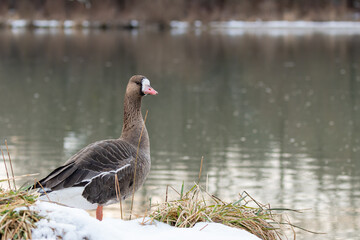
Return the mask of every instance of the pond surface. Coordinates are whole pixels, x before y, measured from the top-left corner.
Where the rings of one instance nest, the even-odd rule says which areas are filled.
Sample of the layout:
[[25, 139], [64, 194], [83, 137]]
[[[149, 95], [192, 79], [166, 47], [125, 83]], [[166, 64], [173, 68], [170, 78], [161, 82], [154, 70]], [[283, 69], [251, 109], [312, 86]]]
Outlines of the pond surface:
[[[4, 139], [8, 141], [16, 175], [40, 173], [37, 178], [43, 177], [87, 144], [102, 139], [119, 137], [122, 129], [122, 105], [125, 87], [130, 76], [136, 73], [146, 75], [160, 95], [146, 97], [143, 102], [143, 112], [149, 110], [147, 125], [151, 141], [152, 170], [144, 186], [136, 195], [138, 207], [164, 199], [167, 184], [179, 190], [183, 180], [188, 188], [197, 180], [202, 156], [204, 160], [201, 182], [212, 193], [225, 200], [236, 200], [244, 190], [261, 203], [269, 203], [274, 207], [305, 209], [302, 214], [289, 214], [293, 223], [302, 227], [327, 234], [319, 235], [298, 231], [297, 239], [355, 239], [360, 233], [360, 35], [344, 33], [288, 32], [223, 32], [219, 31], [182, 33], [176, 31], [163, 33], [143, 31], [81, 31], [39, 30], [30, 32], [2, 30], [0, 34], [0, 147], [5, 150]], [[118, 214], [116, 207], [108, 207], [108, 216]], [[17, 180], [19, 184], [33, 181], [28, 179]], [[1, 167], [1, 178], [5, 177], [5, 170]]]

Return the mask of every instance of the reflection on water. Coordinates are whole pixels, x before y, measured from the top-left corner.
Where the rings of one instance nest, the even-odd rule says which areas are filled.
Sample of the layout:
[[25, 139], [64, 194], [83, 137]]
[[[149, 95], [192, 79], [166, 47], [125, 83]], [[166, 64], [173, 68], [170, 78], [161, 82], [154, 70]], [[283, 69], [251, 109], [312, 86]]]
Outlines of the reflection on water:
[[[285, 34], [273, 35], [255, 33], [225, 34], [220, 32], [176, 34], [138, 31], [134, 32], [60, 32], [16, 32], [2, 31], [0, 35], [0, 105], [1, 109], [0, 122], [1, 141], [8, 140], [17, 175], [39, 172], [42, 177], [84, 146], [99, 139], [119, 137], [122, 126], [122, 100], [128, 78], [137, 72], [146, 75], [160, 94], [155, 97], [145, 97], [143, 110], [149, 109], [147, 124], [152, 144], [152, 167], [150, 176], [142, 189], [137, 193], [138, 205], [148, 205], [151, 197], [153, 202], [163, 198], [167, 183], [178, 189], [183, 180], [189, 186], [197, 179], [201, 156], [204, 160], [202, 183], [208, 182], [209, 191], [229, 201], [245, 190], [261, 202], [277, 207], [312, 209], [291, 217], [295, 224], [320, 232], [327, 232], [326, 239], [351, 239], [360, 235], [360, 129], [360, 64], [360, 35], [338, 35], [322, 33]], [[323, 239], [325, 235], [315, 236], [300, 231], [298, 239]]]

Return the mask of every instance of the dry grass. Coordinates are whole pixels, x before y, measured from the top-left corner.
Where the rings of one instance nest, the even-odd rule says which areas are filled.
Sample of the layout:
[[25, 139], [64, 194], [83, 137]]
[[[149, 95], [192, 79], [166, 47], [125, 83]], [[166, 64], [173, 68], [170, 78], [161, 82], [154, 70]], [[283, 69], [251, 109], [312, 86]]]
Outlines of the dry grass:
[[[221, 223], [228, 226], [243, 229], [257, 236], [262, 239], [270, 240], [281, 239], [284, 234], [280, 226], [286, 223], [289, 227], [293, 226], [290, 223], [282, 222], [282, 215], [274, 212], [269, 206], [262, 205], [255, 201], [251, 196], [244, 192], [237, 201], [229, 203], [225, 202], [203, 190], [197, 183], [188, 192], [183, 193], [184, 185], [179, 193], [175, 190], [180, 196], [180, 200], [168, 201], [155, 206], [155, 210], [147, 215], [152, 221], [155, 220], [166, 223], [170, 225], [182, 228], [187, 228], [192, 227], [199, 222], [210, 222]], [[281, 211], [286, 209], [277, 209]]]
[[1, 240], [10, 239], [31, 239], [31, 229], [35, 227], [35, 223], [40, 220], [41, 217], [36, 213], [32, 211], [27, 208], [35, 202], [38, 195], [34, 193], [30, 193], [26, 190], [20, 189], [16, 191], [10, 190], [5, 190], [1, 188], [0, 191], [0, 232]]
[[[11, 171], [11, 178], [8, 176], [10, 175], [8, 169], [3, 151], [0, 149], [2, 154], [4, 165], [7, 175], [7, 179], [0, 180], [0, 182], [7, 182], [10, 188], [6, 189], [0, 187], [0, 236], [1, 240], [12, 239], [31, 239], [31, 229], [35, 227], [35, 223], [40, 220], [41, 217], [36, 213], [29, 210], [29, 206], [33, 204], [36, 200], [39, 195], [36, 193], [31, 193], [24, 188], [16, 189], [15, 177], [14, 175], [13, 168], [10, 155], [6, 140], [5, 142], [6, 148]], [[11, 187], [11, 179], [14, 185]]]
[[[166, 190], [165, 202], [154, 206], [156, 208], [147, 215], [152, 221], [156, 220], [176, 227], [185, 228], [193, 227], [197, 222], [209, 222], [220, 223], [232, 227], [243, 229], [265, 240], [273, 240], [282, 239], [282, 236], [286, 237], [281, 226], [286, 226], [292, 230], [296, 240], [296, 235], [292, 225], [288, 220], [284, 221], [285, 214], [275, 213], [275, 209], [271, 209], [269, 204], [265, 205], [261, 204], [257, 201], [245, 191], [239, 195], [239, 199], [230, 203], [226, 202], [204, 190], [199, 184], [203, 166], [203, 156], [201, 159], [198, 181], [190, 190], [184, 193], [184, 182], [180, 191], [177, 191], [169, 185]], [[180, 200], [168, 201], [168, 189], [169, 187], [178, 194]], [[289, 209], [276, 209], [276, 211], [297, 211]]]

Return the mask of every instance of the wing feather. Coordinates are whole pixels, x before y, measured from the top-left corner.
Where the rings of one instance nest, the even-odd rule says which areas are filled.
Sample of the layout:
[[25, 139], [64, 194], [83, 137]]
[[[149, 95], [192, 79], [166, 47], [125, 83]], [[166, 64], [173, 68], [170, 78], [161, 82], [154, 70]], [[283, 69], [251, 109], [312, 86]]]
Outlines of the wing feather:
[[[133, 179], [132, 166], [131, 164], [126, 164], [128, 165], [123, 166], [115, 171], [112, 171], [101, 173], [90, 180], [88, 184], [85, 187], [82, 196], [87, 199], [91, 203], [95, 203], [104, 204], [108, 202], [109, 200], [117, 198], [115, 188], [116, 186], [114, 181], [118, 180], [120, 188], [120, 195], [122, 199], [126, 198], [132, 190], [132, 183]], [[115, 175], [118, 175], [116, 180]]]
[[[122, 140], [104, 140], [89, 145], [81, 150], [67, 161], [63, 166], [59, 167], [53, 171], [46, 177], [39, 181], [41, 185], [45, 188], [53, 190], [57, 190], [83, 184], [103, 172], [109, 172], [110, 175], [114, 175], [116, 170], [131, 163], [131, 162], [136, 155], [136, 150], [133, 146]], [[39, 184], [35, 184], [34, 187], [39, 188]], [[104, 175], [103, 178], [109, 178]], [[114, 174], [110, 172], [114, 170]]]

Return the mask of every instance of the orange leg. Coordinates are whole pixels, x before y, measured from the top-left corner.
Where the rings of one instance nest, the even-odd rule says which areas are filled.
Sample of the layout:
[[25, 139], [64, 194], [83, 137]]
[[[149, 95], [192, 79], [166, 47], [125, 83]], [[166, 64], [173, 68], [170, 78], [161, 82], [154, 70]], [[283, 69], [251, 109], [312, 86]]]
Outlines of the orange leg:
[[97, 220], [102, 221], [103, 217], [103, 206], [98, 205], [97, 209], [96, 210], [96, 219], [99, 219]]

